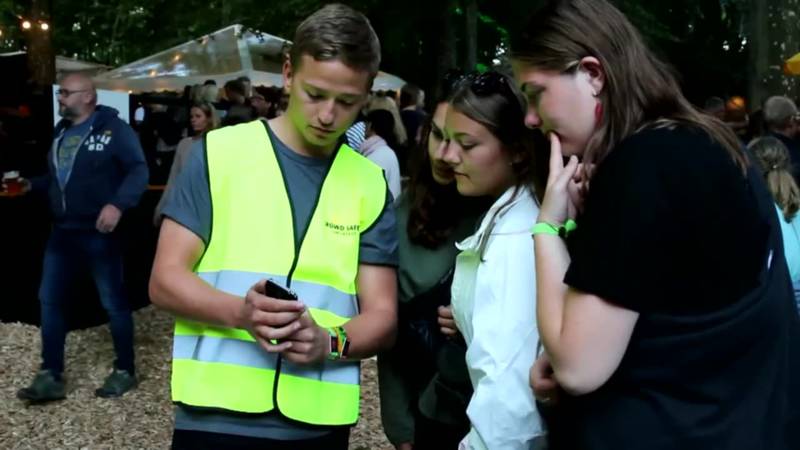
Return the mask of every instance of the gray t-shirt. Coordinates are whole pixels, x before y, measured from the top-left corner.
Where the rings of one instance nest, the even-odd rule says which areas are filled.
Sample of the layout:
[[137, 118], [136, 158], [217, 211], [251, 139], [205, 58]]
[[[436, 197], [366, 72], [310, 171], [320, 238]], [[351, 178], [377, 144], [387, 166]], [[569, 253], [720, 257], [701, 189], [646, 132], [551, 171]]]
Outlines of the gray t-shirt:
[[[209, 411], [178, 404], [176, 411], [175, 429], [202, 431], [283, 440], [311, 439], [330, 433], [330, 428], [300, 424], [289, 421], [276, 412], [256, 415], [242, 414], [228, 414], [218, 411]], [[163, 214], [193, 232], [207, 244], [210, 236], [212, 219], [211, 198], [203, 141], [198, 141], [193, 145], [185, 166], [166, 195]], [[328, 160], [299, 155], [284, 144], [269, 130], [277, 157], [281, 167], [293, 208], [293, 220], [296, 236], [302, 236], [309, 222], [315, 206], [316, 197], [327, 171]], [[365, 264], [398, 266], [395, 214], [392, 196], [387, 188], [387, 197], [383, 212], [372, 227], [360, 236], [359, 262]]]
[[60, 187], [64, 188], [71, 172], [78, 152], [81, 145], [89, 133], [97, 113], [93, 113], [88, 119], [79, 124], [68, 127], [64, 132], [58, 147], [56, 156], [56, 174]]

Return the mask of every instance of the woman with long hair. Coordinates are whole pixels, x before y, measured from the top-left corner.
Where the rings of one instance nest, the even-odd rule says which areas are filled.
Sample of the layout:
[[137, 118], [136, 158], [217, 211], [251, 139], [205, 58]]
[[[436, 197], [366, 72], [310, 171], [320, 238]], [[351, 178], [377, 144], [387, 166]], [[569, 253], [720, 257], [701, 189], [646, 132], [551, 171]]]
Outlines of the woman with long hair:
[[466, 347], [460, 338], [445, 339], [437, 323], [437, 310], [451, 303], [450, 291], [457, 250], [455, 243], [465, 238], [473, 231], [480, 215], [487, 206], [484, 199], [462, 197], [458, 193], [452, 168], [442, 159], [449, 139], [444, 133], [445, 119], [448, 108], [447, 98], [457, 78], [451, 77], [444, 81], [441, 95], [443, 100], [437, 103], [431, 119], [422, 127], [420, 147], [414, 150], [410, 163], [411, 176], [407, 186], [396, 202], [399, 264], [398, 270], [399, 310], [397, 343], [392, 350], [380, 354], [378, 360], [382, 424], [389, 441], [399, 450], [454, 449], [469, 429], [469, 421], [465, 412], [472, 390], [464, 360]]
[[792, 163], [788, 149], [778, 138], [769, 136], [756, 139], [747, 146], [758, 163], [770, 191], [775, 201], [775, 205], [781, 228], [785, 254], [795, 294], [795, 299], [799, 310], [800, 307], [800, 190], [792, 175]]
[[719, 120], [698, 112], [684, 97], [670, 69], [652, 53], [626, 17], [606, 0], [562, 0], [547, 2], [512, 41], [512, 63], [517, 81], [529, 100], [525, 124], [548, 134], [551, 144], [550, 171], [538, 221], [532, 229], [536, 259], [537, 322], [544, 350], [530, 374], [538, 400], [553, 407], [549, 435], [552, 449], [797, 449], [798, 423], [798, 323], [772, 199], [734, 133]]
[[474, 392], [467, 408], [471, 429], [462, 444], [471, 449], [533, 449], [542, 444], [544, 431], [532, 392], [528, 388], [528, 373], [535, 357], [533, 350], [538, 345], [539, 335], [535, 322], [535, 303], [531, 297], [536, 291], [533, 249], [530, 245], [530, 225], [535, 221], [539, 211], [537, 198], [543, 191], [537, 181], [534, 138], [536, 134], [524, 126], [525, 101], [510, 77], [491, 71], [466, 77], [451, 97], [444, 131], [449, 139], [443, 159], [454, 173], [459, 194], [469, 197], [487, 197], [493, 202], [474, 233], [457, 244], [459, 250], [452, 289], [452, 313], [457, 328], [467, 345], [466, 360]]
[[180, 172], [187, 160], [189, 152], [195, 142], [197, 142], [203, 138], [207, 132], [219, 127], [219, 120], [215, 109], [211, 103], [207, 102], [195, 102], [190, 109], [190, 124], [193, 135], [183, 139], [178, 143], [177, 147], [168, 178], [165, 190], [155, 209], [154, 222], [157, 227], [161, 222], [161, 213], [166, 195], [171, 184]]

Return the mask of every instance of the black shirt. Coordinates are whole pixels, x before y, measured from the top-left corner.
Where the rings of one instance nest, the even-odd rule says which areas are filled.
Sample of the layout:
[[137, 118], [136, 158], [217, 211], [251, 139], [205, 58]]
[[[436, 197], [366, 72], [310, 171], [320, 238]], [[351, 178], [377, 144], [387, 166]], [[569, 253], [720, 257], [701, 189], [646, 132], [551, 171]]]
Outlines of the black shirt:
[[404, 109], [400, 111], [402, 123], [407, 133], [408, 145], [409, 147], [413, 147], [416, 143], [417, 136], [419, 128], [425, 118], [423, 113], [415, 109]]
[[787, 444], [788, 400], [798, 404], [800, 397], [790, 388], [788, 363], [800, 359], [795, 346], [798, 324], [773, 205], [758, 174], [752, 169], [747, 178], [722, 146], [714, 143], [705, 133], [683, 126], [644, 130], [624, 140], [599, 166], [591, 184], [584, 213], [569, 243], [572, 261], [564, 281], [571, 286], [641, 314], [621, 364], [606, 385], [588, 395], [566, 399], [561, 408], [562, 417], [551, 432], [554, 448], [586, 449], [779, 449], [800, 448]]

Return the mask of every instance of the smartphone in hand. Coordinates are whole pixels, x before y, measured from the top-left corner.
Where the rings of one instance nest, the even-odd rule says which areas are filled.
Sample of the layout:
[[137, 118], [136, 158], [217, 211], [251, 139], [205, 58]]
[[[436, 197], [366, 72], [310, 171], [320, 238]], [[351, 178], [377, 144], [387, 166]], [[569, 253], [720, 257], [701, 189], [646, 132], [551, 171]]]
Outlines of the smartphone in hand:
[[267, 279], [265, 286], [265, 290], [264, 295], [277, 299], [286, 300], [298, 300], [298, 296], [292, 291], [278, 284], [272, 279]]
[[[272, 279], [267, 279], [265, 286], [265, 290], [264, 295], [277, 299], [283, 300], [287, 300], [298, 301], [298, 296], [294, 292], [278, 284]], [[283, 340], [278, 339], [274, 339], [270, 343], [277, 345]]]

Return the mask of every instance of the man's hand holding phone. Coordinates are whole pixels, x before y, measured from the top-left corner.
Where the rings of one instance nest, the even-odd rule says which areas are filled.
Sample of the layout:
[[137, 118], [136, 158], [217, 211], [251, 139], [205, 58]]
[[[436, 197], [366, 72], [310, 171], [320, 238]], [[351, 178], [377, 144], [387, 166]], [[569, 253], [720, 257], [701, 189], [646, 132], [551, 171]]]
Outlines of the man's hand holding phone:
[[270, 280], [262, 280], [252, 287], [247, 294], [241, 312], [243, 328], [248, 330], [265, 350], [272, 353], [280, 353], [288, 360], [294, 363], [303, 365], [319, 363], [325, 360], [330, 351], [330, 336], [328, 331], [318, 326], [305, 306], [299, 301], [294, 293]]
[[304, 327], [298, 319], [304, 314], [308, 314], [304, 305], [296, 299], [284, 299], [272, 297], [268, 294], [276, 295], [275, 286], [285, 291], [285, 289], [268, 280], [261, 280], [252, 287], [247, 293], [240, 311], [239, 320], [240, 328], [247, 330], [266, 351], [274, 353], [282, 353], [292, 348], [293, 342], [285, 339]]

